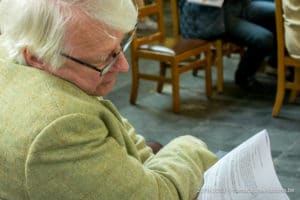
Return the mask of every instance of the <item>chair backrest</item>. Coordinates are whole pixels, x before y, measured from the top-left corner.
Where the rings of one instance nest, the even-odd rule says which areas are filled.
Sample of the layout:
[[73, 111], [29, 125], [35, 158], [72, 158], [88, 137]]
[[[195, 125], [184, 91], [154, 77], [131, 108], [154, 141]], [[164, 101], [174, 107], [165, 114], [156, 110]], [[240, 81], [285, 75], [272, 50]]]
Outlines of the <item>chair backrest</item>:
[[139, 46], [150, 42], [162, 40], [164, 39], [166, 35], [165, 28], [163, 10], [163, 0], [155, 0], [150, 4], [146, 4], [145, 6], [141, 7], [138, 8], [138, 18], [141, 19], [145, 17], [152, 17], [154, 18], [158, 25], [158, 29], [155, 31], [150, 31], [144, 34], [137, 33], [132, 43], [132, 45], [133, 49], [134, 49]]
[[170, 1], [171, 3], [172, 18], [173, 20], [172, 19], [173, 24], [172, 22], [173, 28], [173, 36], [175, 37], [179, 37], [180, 35], [180, 13], [178, 5], [179, 1], [177, 0], [172, 0]]
[[285, 55], [285, 41], [284, 30], [283, 13], [282, 4], [282, 0], [276, 0], [275, 4], [276, 6], [276, 10], [275, 14], [276, 18], [276, 24], [277, 38], [278, 58], [283, 58]]

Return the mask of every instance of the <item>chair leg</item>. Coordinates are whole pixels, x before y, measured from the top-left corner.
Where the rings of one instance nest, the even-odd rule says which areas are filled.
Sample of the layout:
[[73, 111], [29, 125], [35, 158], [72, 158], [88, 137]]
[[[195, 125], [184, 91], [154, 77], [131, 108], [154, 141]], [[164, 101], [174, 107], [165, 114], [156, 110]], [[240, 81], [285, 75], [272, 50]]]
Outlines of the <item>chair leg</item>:
[[282, 106], [285, 93], [285, 89], [283, 88], [279, 88], [279, 86], [277, 86], [277, 90], [275, 103], [273, 107], [273, 113], [272, 111], [273, 117], [278, 117], [280, 110], [281, 106]]
[[[294, 90], [291, 90], [291, 92], [289, 100], [290, 103], [295, 103], [296, 101], [297, 96], [299, 92], [300, 91], [296, 89], [292, 89]], [[298, 68], [293, 68], [295, 69], [294, 72], [294, 83], [298, 85], [300, 85], [300, 69]]]
[[179, 86], [179, 74], [177, 70], [178, 66], [178, 63], [174, 63], [176, 64], [172, 64], [171, 70], [172, 92], [172, 102], [173, 112], [178, 113], [180, 110], [180, 103]]
[[217, 40], [215, 43], [216, 53], [215, 59], [215, 63], [217, 67], [217, 89], [218, 93], [223, 93], [223, 55], [222, 50], [223, 52], [222, 42], [221, 40]]
[[[198, 70], [199, 72], [200, 68], [194, 68], [192, 71], [192, 75], [195, 76], [199, 75], [198, 74]], [[197, 59], [201, 59], [202, 54], [200, 55], [199, 56], [198, 54]]]
[[197, 68], [193, 69], [192, 74], [193, 76], [197, 76], [198, 70], [200, 69], [195, 69]]
[[206, 91], [206, 95], [207, 97], [211, 97], [212, 95], [212, 75], [211, 71], [212, 63], [212, 53], [211, 51], [207, 51], [205, 57], [206, 55], [207, 62], [205, 68], [205, 79]]
[[272, 113], [273, 117], [278, 117], [281, 107], [283, 103], [285, 92], [285, 66], [284, 68], [283, 64], [278, 64], [278, 72], [277, 89], [275, 103], [273, 107], [273, 109]]
[[289, 102], [292, 103], [296, 103], [297, 97], [299, 94], [299, 90], [293, 90], [291, 94], [290, 95]]
[[135, 104], [137, 99], [138, 90], [139, 86], [139, 72], [138, 63], [138, 59], [134, 58], [133, 60], [132, 58], [132, 84], [131, 91], [130, 102], [131, 104]]
[[[165, 77], [166, 75], [166, 71], [167, 65], [165, 63], [161, 62], [160, 65], [160, 75], [161, 77]], [[157, 88], [157, 92], [160, 93], [162, 92], [164, 81], [163, 82], [162, 80], [158, 82]]]

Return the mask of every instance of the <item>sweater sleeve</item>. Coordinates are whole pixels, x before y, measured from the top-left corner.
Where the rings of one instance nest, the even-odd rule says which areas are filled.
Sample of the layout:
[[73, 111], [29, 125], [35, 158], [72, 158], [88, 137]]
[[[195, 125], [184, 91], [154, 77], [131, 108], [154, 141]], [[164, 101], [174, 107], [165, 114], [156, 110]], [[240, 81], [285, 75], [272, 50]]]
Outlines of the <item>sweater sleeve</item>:
[[121, 145], [115, 138], [111, 137], [108, 130], [103, 121], [97, 117], [88, 115], [78, 114], [74, 114], [59, 118], [44, 128], [32, 143], [28, 153], [25, 165], [26, 186], [29, 198], [32, 200], [46, 200], [50, 199], [63, 200], [75, 200], [84, 199], [95, 200], [104, 199], [157, 200], [162, 199], [166, 200], [170, 199], [174, 200], [178, 199], [185, 200], [193, 199], [202, 183], [203, 175], [204, 171], [216, 161], [216, 157], [208, 151], [205, 144], [199, 140], [191, 136], [186, 136], [180, 137], [172, 141], [167, 145], [157, 154], [152, 156], [143, 163], [138, 159], [128, 154], [125, 146]]
[[147, 159], [153, 155], [152, 149], [148, 146], [147, 145], [145, 140], [144, 137], [136, 133], [136, 131], [134, 127], [129, 123], [127, 119], [122, 117], [122, 119], [124, 126], [125, 127], [128, 134], [132, 141], [135, 145], [135, 147], [138, 152], [139, 158], [140, 158], [142, 163], [144, 163]]

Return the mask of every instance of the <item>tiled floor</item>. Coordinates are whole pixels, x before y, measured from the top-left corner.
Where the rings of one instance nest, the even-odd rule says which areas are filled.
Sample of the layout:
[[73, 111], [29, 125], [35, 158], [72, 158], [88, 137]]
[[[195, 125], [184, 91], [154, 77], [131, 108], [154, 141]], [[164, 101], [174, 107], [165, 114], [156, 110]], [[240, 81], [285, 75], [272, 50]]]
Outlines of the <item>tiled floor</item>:
[[[165, 144], [172, 139], [177, 136], [185, 134], [190, 134], [198, 137], [205, 141], [211, 150], [215, 152], [219, 150], [229, 151], [246, 139], [262, 129], [268, 129], [270, 136], [273, 160], [275, 168], [283, 187], [294, 191], [288, 193], [290, 199], [295, 200], [300, 199], [300, 104], [290, 104], [286, 102], [283, 106], [279, 118], [273, 118], [271, 114], [274, 101], [274, 94], [251, 94], [241, 91], [233, 82], [233, 75], [239, 58], [234, 56], [231, 58], [224, 58], [225, 67], [225, 87], [223, 95], [215, 92], [211, 99], [207, 99], [204, 92], [204, 86], [203, 71], [199, 72], [197, 77], [192, 76], [189, 72], [185, 74], [181, 77], [180, 91], [182, 102], [182, 109], [179, 115], [171, 112], [171, 87], [166, 84], [161, 95], [155, 92], [155, 83], [147, 81], [141, 81], [138, 98], [137, 105], [134, 106], [129, 104], [129, 98], [131, 83], [131, 73], [123, 74], [119, 77], [115, 90], [108, 96], [116, 105], [124, 116], [135, 126], [139, 133], [149, 139], [153, 139]], [[147, 66], [152, 65], [156, 65], [156, 63], [148, 61], [143, 61], [142, 65]], [[272, 80], [272, 77], [267, 77], [263, 74], [259, 77], [264, 80]]]
[[[115, 89], [108, 97], [114, 102], [124, 116], [135, 126], [139, 133], [149, 139], [153, 139], [165, 144], [175, 137], [180, 135], [189, 134], [199, 137], [206, 142], [211, 150], [215, 152], [219, 150], [229, 151], [246, 139], [263, 129], [267, 129], [270, 135], [271, 143], [272, 155], [275, 168], [283, 187], [290, 190], [288, 194], [291, 200], [296, 200], [300, 199], [300, 97], [297, 104], [290, 104], [286, 101], [283, 106], [279, 118], [273, 118], [271, 115], [275, 97], [275, 93], [259, 94], [250, 94], [242, 91], [233, 83], [233, 77], [239, 58], [237, 55], [230, 58], [224, 58], [224, 72], [225, 86], [223, 95], [215, 92], [211, 99], [207, 99], [204, 92], [204, 73], [200, 71], [197, 77], [193, 76], [188, 72], [181, 77], [180, 91], [182, 103], [182, 107], [180, 114], [174, 114], [171, 110], [171, 87], [166, 84], [161, 95], [155, 92], [155, 84], [148, 81], [141, 81], [138, 98], [137, 105], [134, 106], [129, 104], [129, 99], [131, 83], [131, 72], [120, 76]], [[276, 79], [260, 73], [259, 78], [264, 81], [270, 84], [276, 84]], [[147, 66], [154, 65], [158, 63], [148, 61], [142, 61], [141, 65]], [[158, 68], [147, 68], [156, 72]], [[166, 13], [168, 16], [168, 9]]]
[[[279, 118], [273, 118], [271, 114], [274, 101], [274, 94], [248, 94], [240, 90], [233, 82], [232, 78], [238, 58], [225, 58], [225, 89], [223, 94], [219, 94], [215, 92], [211, 99], [207, 99], [204, 93], [204, 85], [203, 72], [199, 72], [197, 77], [193, 77], [190, 73], [185, 73], [181, 79], [180, 90], [182, 102], [182, 110], [179, 115], [171, 112], [171, 86], [165, 85], [162, 95], [155, 92], [155, 83], [147, 81], [141, 81], [138, 98], [137, 105], [129, 105], [129, 98], [131, 83], [131, 73], [124, 74], [120, 76], [115, 89], [108, 97], [114, 102], [121, 112], [136, 128], [138, 132], [147, 138], [159, 141], [164, 144], [179, 135], [190, 134], [198, 137], [205, 141], [213, 152], [217, 152], [218, 150], [229, 151], [246, 139], [263, 129], [267, 129], [270, 135], [272, 154], [275, 168], [283, 187], [294, 191], [288, 193], [290, 199], [295, 200], [300, 199], [300, 104], [293, 105], [286, 102], [283, 106]], [[151, 65], [157, 63], [147, 62], [143, 62], [144, 65]]]

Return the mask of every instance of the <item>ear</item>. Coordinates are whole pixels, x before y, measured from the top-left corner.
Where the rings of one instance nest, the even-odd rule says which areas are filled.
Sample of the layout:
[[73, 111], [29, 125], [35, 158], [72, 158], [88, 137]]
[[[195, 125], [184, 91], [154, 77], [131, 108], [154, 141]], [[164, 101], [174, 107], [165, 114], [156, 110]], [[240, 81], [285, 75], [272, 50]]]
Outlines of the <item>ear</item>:
[[22, 51], [22, 54], [25, 60], [28, 65], [34, 67], [34, 68], [43, 69], [45, 68], [45, 63], [41, 60], [39, 59], [34, 55], [26, 48], [25, 47]]

